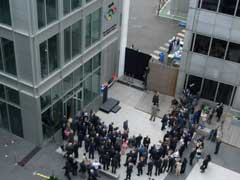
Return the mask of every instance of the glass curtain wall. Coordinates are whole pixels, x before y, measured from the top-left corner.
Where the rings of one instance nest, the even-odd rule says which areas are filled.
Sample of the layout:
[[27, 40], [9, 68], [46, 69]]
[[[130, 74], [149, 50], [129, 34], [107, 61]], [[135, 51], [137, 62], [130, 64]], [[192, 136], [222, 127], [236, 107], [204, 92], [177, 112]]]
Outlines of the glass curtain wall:
[[90, 47], [91, 45], [100, 40], [101, 26], [101, 9], [99, 9], [94, 12], [86, 17], [86, 22], [85, 26], [86, 28], [85, 45], [86, 48]]
[[58, 18], [58, 0], [37, 0], [37, 6], [38, 24], [38, 28], [40, 29], [47, 26], [48, 25], [53, 22], [57, 20]]
[[0, 3], [0, 23], [5, 24], [11, 26], [11, 18], [10, 11], [9, 0], [1, 0]]
[[80, 8], [82, 5], [82, 0], [63, 0], [63, 11], [64, 15], [66, 15], [73, 11], [74, 10]]
[[58, 34], [43, 42], [39, 45], [40, 57], [41, 72], [41, 76], [43, 79], [47, 77], [52, 73], [57, 70], [60, 66], [59, 53], [59, 39]]

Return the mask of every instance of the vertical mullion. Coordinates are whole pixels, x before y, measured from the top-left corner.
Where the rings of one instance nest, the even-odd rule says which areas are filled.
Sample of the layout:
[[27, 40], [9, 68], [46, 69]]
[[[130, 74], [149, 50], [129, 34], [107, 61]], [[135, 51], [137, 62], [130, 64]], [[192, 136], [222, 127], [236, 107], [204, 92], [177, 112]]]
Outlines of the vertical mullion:
[[44, 7], [45, 5], [44, 9], [45, 13], [44, 11], [45, 17], [45, 27], [46, 27], [48, 23], [47, 20], [47, 9], [46, 0], [44, 0]]
[[72, 48], [73, 50], [72, 43], [72, 24], [70, 27], [70, 61], [72, 61], [73, 56], [72, 53], [73, 55], [72, 50], [73, 52]]
[[5, 56], [3, 51], [2, 40], [0, 37], [0, 49], [2, 57], [2, 58], [3, 72], [5, 72]]
[[49, 76], [50, 73], [49, 68], [49, 51], [48, 44], [48, 40], [46, 40], [46, 47], [47, 51], [46, 49], [47, 59], [47, 68], [48, 72], [47, 70], [48, 74], [47, 76]]

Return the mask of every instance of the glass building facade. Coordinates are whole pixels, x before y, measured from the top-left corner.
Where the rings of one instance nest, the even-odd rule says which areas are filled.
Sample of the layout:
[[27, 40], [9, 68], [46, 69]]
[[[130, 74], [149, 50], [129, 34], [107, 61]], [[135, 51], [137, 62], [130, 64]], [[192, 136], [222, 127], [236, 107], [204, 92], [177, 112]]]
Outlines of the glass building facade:
[[[202, 99], [215, 102], [222, 102], [226, 105], [234, 109], [240, 109], [240, 83], [239, 79], [240, 75], [240, 53], [239, 28], [240, 18], [238, 13], [240, 5], [239, 0], [190, 0], [186, 35], [185, 40], [183, 61], [180, 68], [178, 83], [178, 92], [180, 92], [183, 87], [186, 87], [190, 84], [194, 83], [196, 92], [194, 93], [198, 93]], [[186, 82], [184, 86], [183, 82]]]
[[[111, 79], [113, 74], [117, 72], [119, 54], [121, 9], [121, 0], [107, 0], [103, 2], [98, 0], [40, 0], [26, 1], [22, 3], [6, 0], [0, 2], [0, 128], [3, 128], [35, 144], [41, 145], [45, 139], [50, 137], [59, 130], [64, 115], [69, 118], [74, 118], [77, 112], [94, 108], [98, 108], [102, 101], [100, 91], [101, 84]], [[107, 21], [104, 17], [108, 10], [108, 6], [113, 3], [119, 8], [111, 21]]]

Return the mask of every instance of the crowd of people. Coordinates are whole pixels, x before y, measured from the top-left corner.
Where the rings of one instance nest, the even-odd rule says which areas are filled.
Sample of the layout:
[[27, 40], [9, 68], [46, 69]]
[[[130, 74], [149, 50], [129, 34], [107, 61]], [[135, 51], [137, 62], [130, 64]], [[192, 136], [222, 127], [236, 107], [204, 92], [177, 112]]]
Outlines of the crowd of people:
[[[198, 99], [190, 94], [185, 93], [179, 101], [175, 99], [171, 102], [171, 112], [164, 115], [161, 120], [162, 124], [161, 130], [165, 132], [163, 139], [156, 144], [151, 144], [151, 139], [147, 136], [143, 137], [141, 135], [129, 137], [128, 121], [124, 122], [122, 131], [119, 127], [114, 127], [113, 122], [107, 126], [103, 121], [92, 112], [88, 113], [82, 113], [75, 122], [70, 118], [64, 120], [62, 134], [65, 144], [61, 147], [65, 153], [66, 163], [64, 167], [65, 171], [65, 176], [70, 180], [72, 175], [75, 176], [79, 173], [84, 177], [88, 174], [87, 178], [90, 180], [97, 180], [99, 176], [98, 170], [101, 169], [105, 171], [111, 170], [111, 173], [116, 174], [117, 169], [121, 167], [121, 155], [127, 155], [124, 164], [126, 171], [126, 180], [130, 180], [133, 172], [134, 167], [136, 167], [138, 176], [143, 175], [143, 171], [146, 167], [146, 174], [150, 177], [154, 176], [159, 176], [163, 173], [167, 172], [174, 173], [178, 176], [184, 173], [188, 164], [191, 166], [200, 159], [204, 159], [201, 168], [201, 172], [204, 172], [211, 160], [210, 154], [203, 155], [204, 143], [204, 137], [197, 135], [196, 130], [199, 125], [200, 115], [202, 110], [198, 105]], [[159, 110], [159, 94], [155, 93], [153, 97], [153, 107]], [[79, 148], [84, 149], [84, 154], [80, 164], [76, 160], [79, 156], [78, 152]], [[150, 120], [155, 120], [157, 112], [153, 112], [151, 116]], [[188, 148], [192, 149], [188, 155], [183, 152]]]

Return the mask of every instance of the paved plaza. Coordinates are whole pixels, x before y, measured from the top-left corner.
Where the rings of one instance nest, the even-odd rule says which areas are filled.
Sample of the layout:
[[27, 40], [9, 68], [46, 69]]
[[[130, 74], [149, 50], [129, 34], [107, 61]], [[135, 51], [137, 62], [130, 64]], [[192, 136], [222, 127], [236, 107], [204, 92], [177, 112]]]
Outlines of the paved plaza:
[[[18, 179], [23, 180], [39, 180], [43, 178], [32, 175], [34, 171], [49, 175], [54, 174], [63, 180], [65, 180], [63, 167], [65, 161], [61, 154], [56, 152], [60, 144], [55, 142], [53, 142], [43, 147], [24, 167], [17, 166], [14, 164], [31, 151], [34, 146], [17, 137], [1, 132], [2, 136], [6, 139], [1, 142], [0, 153], [1, 157], [0, 162], [0, 174], [3, 179], [12, 180]], [[145, 97], [153, 98], [147, 94], [151, 92], [145, 92], [116, 82], [109, 90], [109, 96], [120, 100], [121, 110], [117, 113], [111, 113], [107, 114], [99, 111], [97, 114], [107, 125], [112, 122], [113, 122], [115, 126], [119, 126], [122, 130], [123, 121], [128, 120], [129, 122], [130, 136], [139, 134], [140, 133], [144, 136], [148, 135], [151, 139], [151, 144], [157, 144], [159, 140], [162, 140], [164, 133], [160, 130], [161, 126], [160, 118], [157, 118], [155, 122], [149, 121], [150, 114], [135, 108], [140, 103], [145, 103], [145, 106], [151, 106], [151, 101]], [[199, 168], [201, 164], [194, 162], [196, 166], [192, 167], [188, 165], [185, 174], [177, 177], [172, 173], [169, 174], [165, 173], [154, 179], [163, 180], [189, 180], [193, 179], [197, 180], [210, 179], [222, 179], [230, 177], [231, 180], [239, 179], [239, 175], [240, 171], [239, 167], [240, 163], [240, 150], [231, 146], [224, 144], [222, 144], [218, 155], [213, 155], [215, 144], [206, 140], [205, 145], [204, 153], [212, 153], [212, 163], [209, 164], [209, 167], [204, 174], [201, 174]], [[136, 175], [138, 170], [134, 166], [134, 171], [132, 175], [132, 180], [147, 180], [148, 176], [146, 175], [147, 167], [144, 167], [144, 175], [140, 177]], [[116, 171], [120, 176], [120, 180], [124, 180], [126, 174], [125, 172], [126, 168], [123, 166]], [[170, 107], [168, 103], [161, 103], [160, 108], [166, 110]], [[188, 158], [188, 155], [191, 148], [189, 148], [185, 151], [183, 156]], [[80, 149], [79, 151], [80, 155], [79, 161], [81, 160], [84, 152]], [[6, 153], [7, 149], [10, 150], [8, 158], [3, 157]], [[99, 180], [108, 180], [107, 177], [102, 176]], [[124, 155], [122, 158], [122, 163], [126, 160]], [[79, 176], [71, 178], [75, 180], [80, 178]], [[3, 147], [6, 142], [9, 146], [7, 147]], [[14, 139], [14, 143], [10, 144], [12, 139]], [[164, 97], [168, 99], [172, 97]], [[15, 151], [18, 152], [16, 156]]]

